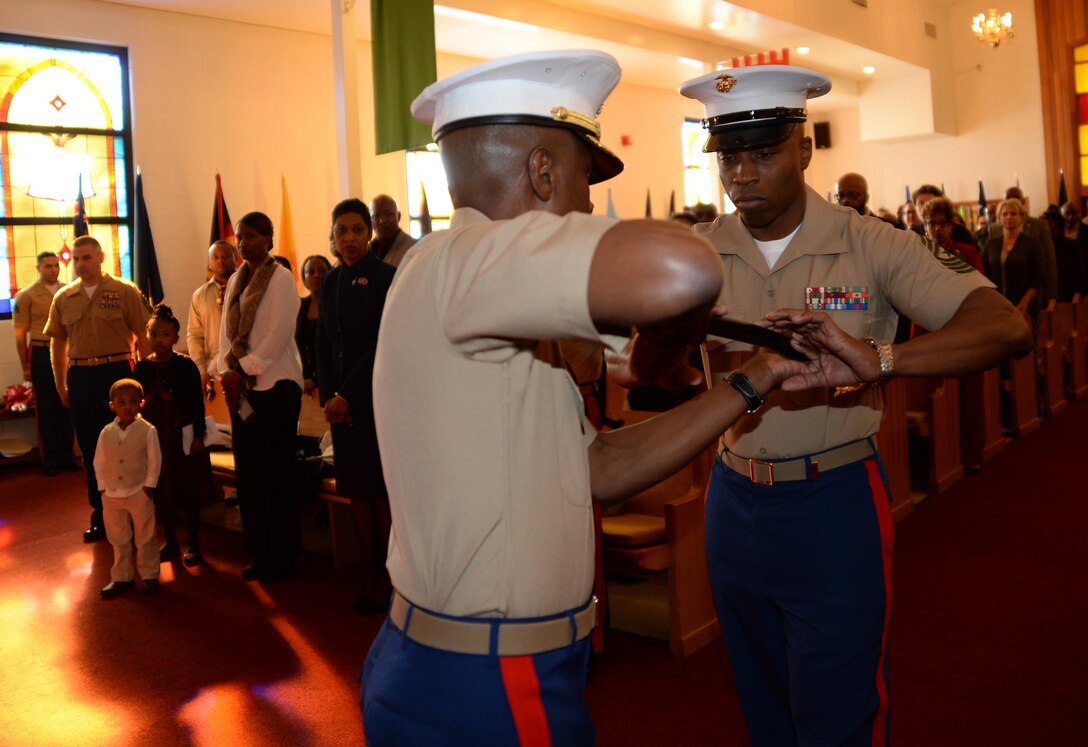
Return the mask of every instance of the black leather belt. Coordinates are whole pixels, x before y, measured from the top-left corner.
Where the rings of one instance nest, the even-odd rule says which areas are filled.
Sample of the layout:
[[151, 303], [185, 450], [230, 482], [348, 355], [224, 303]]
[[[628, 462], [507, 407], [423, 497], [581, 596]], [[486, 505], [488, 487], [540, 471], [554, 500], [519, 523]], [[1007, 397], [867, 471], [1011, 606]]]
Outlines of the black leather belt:
[[30, 339], [30, 347], [43, 347], [48, 348], [50, 345], [50, 340], [46, 340]]

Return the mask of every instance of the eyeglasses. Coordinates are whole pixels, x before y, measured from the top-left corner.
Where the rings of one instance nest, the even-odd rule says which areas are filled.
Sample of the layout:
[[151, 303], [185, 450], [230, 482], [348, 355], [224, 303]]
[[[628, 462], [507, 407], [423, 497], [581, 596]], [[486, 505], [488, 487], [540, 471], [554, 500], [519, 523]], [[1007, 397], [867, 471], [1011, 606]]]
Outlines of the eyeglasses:
[[846, 199], [856, 200], [866, 195], [865, 193], [851, 190], [852, 191], [842, 191], [836, 194], [835, 197], [840, 202]]

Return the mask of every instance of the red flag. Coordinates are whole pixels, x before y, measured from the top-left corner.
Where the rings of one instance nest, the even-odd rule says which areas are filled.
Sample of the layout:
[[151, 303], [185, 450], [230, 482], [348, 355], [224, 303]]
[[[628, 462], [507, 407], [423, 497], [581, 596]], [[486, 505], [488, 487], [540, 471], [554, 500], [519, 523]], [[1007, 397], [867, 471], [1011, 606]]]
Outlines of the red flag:
[[[215, 200], [213, 208], [213, 215], [209, 246], [216, 241], [223, 240], [236, 247], [235, 235], [231, 220], [223, 195], [220, 174], [216, 172], [215, 179], [216, 185]], [[235, 249], [236, 261], [239, 265], [242, 260]]]

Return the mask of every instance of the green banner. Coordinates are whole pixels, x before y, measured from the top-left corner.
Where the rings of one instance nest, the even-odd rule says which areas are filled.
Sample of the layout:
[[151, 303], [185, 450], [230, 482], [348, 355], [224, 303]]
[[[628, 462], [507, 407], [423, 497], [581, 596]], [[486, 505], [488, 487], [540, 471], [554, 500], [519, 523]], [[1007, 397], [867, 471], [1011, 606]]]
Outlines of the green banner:
[[376, 148], [378, 154], [422, 147], [431, 142], [431, 127], [412, 119], [410, 104], [420, 92], [437, 79], [436, 66], [433, 0], [370, 0]]

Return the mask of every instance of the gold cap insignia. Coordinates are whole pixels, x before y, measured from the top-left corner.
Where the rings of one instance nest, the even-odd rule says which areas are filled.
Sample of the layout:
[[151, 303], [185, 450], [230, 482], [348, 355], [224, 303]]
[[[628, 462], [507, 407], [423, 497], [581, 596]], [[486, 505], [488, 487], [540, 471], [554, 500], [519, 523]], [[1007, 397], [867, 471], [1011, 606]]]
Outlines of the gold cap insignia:
[[737, 82], [737, 78], [728, 74], [724, 73], [719, 75], [715, 78], [716, 82], [715, 86], [717, 91], [723, 93], [727, 93], [734, 87]]
[[368, 285], [368, 278], [364, 277], [360, 277], [356, 279], [355, 283], [360, 286], [364, 286]]
[[596, 137], [600, 138], [600, 126], [596, 119], [581, 113], [574, 111], [562, 106], [558, 106], [551, 109], [551, 114], [553, 119], [561, 121], [568, 121], [588, 131]]

